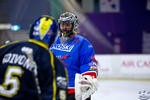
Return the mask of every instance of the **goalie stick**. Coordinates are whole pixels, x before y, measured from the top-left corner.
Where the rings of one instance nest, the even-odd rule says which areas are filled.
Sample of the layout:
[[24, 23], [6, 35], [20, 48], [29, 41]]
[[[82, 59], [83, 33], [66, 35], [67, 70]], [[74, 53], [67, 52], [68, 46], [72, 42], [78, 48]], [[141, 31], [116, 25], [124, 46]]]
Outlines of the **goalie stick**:
[[39, 85], [39, 81], [37, 76], [38, 74], [37, 70], [37, 66], [33, 58], [33, 49], [28, 47], [22, 47], [22, 52], [23, 52], [27, 55], [29, 62], [30, 66], [29, 70], [32, 72], [32, 76], [34, 80], [36, 87], [38, 96], [37, 94], [38, 97], [38, 100], [42, 100], [41, 95], [41, 90]]

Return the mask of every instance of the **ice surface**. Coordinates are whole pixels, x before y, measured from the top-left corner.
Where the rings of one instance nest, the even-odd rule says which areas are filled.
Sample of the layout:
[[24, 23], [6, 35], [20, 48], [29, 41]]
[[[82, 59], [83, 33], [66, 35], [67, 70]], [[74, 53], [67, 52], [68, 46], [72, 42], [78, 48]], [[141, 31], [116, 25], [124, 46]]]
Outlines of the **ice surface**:
[[[132, 81], [126, 80], [100, 80], [99, 83], [98, 91], [94, 92], [96, 93], [92, 95], [92, 100], [141, 100], [140, 97], [140, 96], [144, 94], [145, 95], [149, 95], [149, 98], [150, 96], [150, 81], [134, 81], [130, 80]], [[146, 100], [150, 100], [150, 98], [149, 99], [144, 99]]]

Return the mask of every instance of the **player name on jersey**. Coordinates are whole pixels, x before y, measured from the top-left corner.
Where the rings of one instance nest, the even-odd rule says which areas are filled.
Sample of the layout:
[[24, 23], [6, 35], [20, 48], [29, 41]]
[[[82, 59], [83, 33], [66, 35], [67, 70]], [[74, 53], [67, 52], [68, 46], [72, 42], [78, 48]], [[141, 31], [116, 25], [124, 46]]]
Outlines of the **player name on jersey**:
[[14, 64], [22, 66], [27, 69], [31, 71], [31, 67], [32, 68], [28, 58], [24, 55], [13, 53], [9, 53], [5, 54], [5, 55], [2, 61], [3, 64], [7, 63]]

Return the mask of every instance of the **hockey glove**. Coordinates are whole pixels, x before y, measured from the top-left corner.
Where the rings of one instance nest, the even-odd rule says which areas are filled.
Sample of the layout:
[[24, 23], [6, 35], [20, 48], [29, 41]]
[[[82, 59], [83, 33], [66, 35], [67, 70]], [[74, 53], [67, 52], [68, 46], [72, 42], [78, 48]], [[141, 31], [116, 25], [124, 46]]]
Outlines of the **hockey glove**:
[[96, 85], [97, 87], [97, 79], [94, 79], [89, 75], [82, 76], [81, 74], [76, 74], [75, 81], [75, 96], [76, 100], [84, 100], [88, 98], [88, 96], [89, 98], [91, 94], [92, 95], [97, 89]]

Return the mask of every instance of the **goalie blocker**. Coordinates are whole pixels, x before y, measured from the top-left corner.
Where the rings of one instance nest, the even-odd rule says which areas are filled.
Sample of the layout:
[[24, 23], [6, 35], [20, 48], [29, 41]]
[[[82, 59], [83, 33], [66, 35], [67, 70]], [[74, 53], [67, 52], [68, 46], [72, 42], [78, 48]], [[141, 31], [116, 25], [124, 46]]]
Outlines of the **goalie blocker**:
[[75, 79], [75, 96], [76, 100], [84, 100], [90, 97], [97, 89], [97, 79], [96, 78], [92, 78], [90, 75], [86, 75], [82, 76], [81, 74], [76, 74]]

